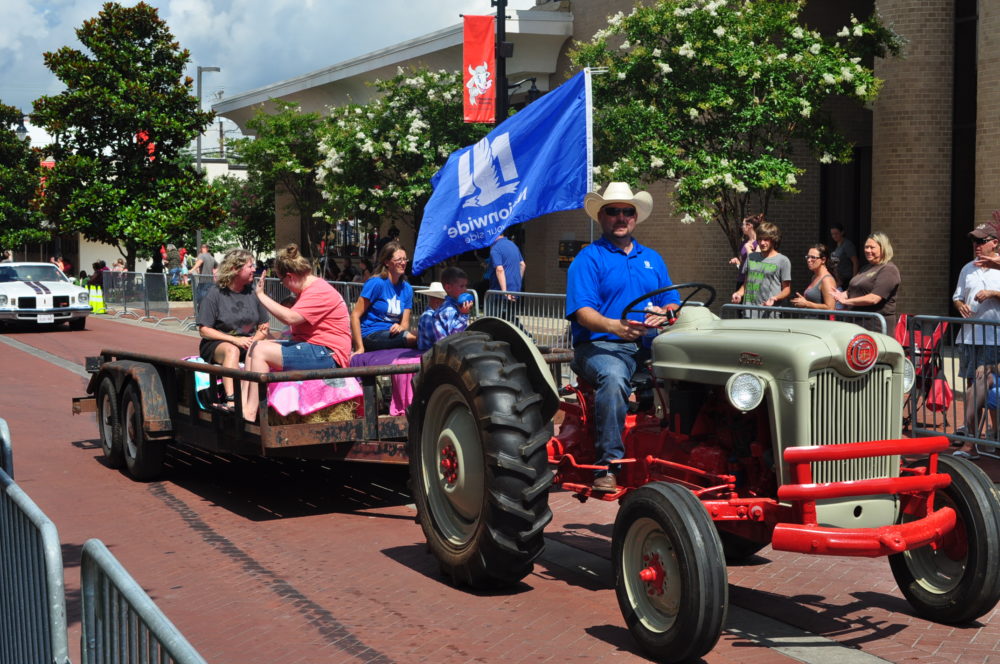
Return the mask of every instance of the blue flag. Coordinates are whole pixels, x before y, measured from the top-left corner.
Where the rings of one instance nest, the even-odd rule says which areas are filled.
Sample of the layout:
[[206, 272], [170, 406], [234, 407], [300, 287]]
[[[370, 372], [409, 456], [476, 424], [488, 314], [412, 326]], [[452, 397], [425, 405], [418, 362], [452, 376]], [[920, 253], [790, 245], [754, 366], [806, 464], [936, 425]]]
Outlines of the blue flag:
[[581, 208], [584, 196], [591, 190], [591, 139], [589, 71], [584, 70], [502, 123], [476, 144], [456, 151], [432, 179], [433, 193], [425, 209], [414, 253], [413, 273], [419, 274], [440, 261], [467, 251], [487, 247], [508, 227], [552, 212]]

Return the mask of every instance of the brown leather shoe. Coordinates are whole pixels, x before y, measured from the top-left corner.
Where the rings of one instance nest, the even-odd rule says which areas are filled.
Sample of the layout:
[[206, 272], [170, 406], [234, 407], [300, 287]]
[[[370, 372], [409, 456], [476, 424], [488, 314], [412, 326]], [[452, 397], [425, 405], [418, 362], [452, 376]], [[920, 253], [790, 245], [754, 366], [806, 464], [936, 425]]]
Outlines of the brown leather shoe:
[[593, 488], [595, 491], [610, 492], [616, 492], [618, 487], [613, 473], [607, 473], [606, 475], [596, 478], [593, 483]]

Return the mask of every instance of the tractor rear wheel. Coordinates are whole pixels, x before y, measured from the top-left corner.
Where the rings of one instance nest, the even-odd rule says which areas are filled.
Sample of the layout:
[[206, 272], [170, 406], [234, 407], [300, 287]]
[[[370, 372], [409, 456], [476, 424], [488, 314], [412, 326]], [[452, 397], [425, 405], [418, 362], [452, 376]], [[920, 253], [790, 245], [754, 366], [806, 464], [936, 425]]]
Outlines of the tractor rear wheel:
[[626, 497], [615, 521], [612, 542], [616, 592], [620, 608], [632, 635], [647, 654], [658, 661], [679, 662], [697, 658], [709, 652], [719, 640], [728, 609], [727, 573], [722, 546], [718, 533], [704, 506], [687, 488], [664, 482], [653, 482], [637, 489]]
[[96, 406], [99, 437], [106, 464], [111, 468], [117, 469], [123, 465], [124, 459], [122, 444], [122, 426], [118, 398], [115, 388], [114, 382], [110, 376], [104, 376], [99, 383], [96, 395]]
[[541, 399], [532, 386], [525, 365], [513, 357], [509, 345], [478, 332], [467, 332], [440, 340], [424, 357], [414, 384], [414, 399], [408, 411], [411, 482], [418, 520], [432, 552], [453, 584], [492, 589], [515, 584], [530, 572], [543, 546], [543, 528], [551, 518], [547, 493], [553, 477], [547, 463], [546, 445], [552, 434], [552, 421], [543, 421]]
[[[918, 614], [927, 619], [946, 624], [960, 624], [974, 620], [991, 611], [1000, 599], [1000, 561], [995, 554], [1000, 548], [1000, 505], [992, 481], [979, 467], [969, 461], [941, 454], [938, 458], [939, 471], [949, 474], [953, 480], [948, 487], [935, 493], [935, 510], [947, 505], [957, 512], [956, 529], [935, 549], [931, 545], [889, 556], [889, 561], [893, 575], [901, 591]], [[927, 466], [927, 460], [914, 465]]]

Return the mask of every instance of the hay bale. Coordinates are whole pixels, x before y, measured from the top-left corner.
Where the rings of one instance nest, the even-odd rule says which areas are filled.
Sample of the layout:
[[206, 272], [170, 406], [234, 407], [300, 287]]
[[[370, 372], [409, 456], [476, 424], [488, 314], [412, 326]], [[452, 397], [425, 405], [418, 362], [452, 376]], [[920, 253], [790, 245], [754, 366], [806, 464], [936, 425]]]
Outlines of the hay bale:
[[268, 419], [270, 426], [281, 425], [332, 422], [351, 420], [356, 418], [362, 410], [362, 403], [360, 398], [345, 401], [319, 410], [304, 416], [296, 411], [284, 416], [269, 408], [268, 413]]

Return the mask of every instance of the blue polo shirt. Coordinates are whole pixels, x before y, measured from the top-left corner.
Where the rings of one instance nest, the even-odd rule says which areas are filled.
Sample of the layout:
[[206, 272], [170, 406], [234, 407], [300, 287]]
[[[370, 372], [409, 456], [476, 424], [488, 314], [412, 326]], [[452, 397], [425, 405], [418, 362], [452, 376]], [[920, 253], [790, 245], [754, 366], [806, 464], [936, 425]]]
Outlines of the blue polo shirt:
[[[648, 292], [673, 285], [664, 261], [656, 251], [640, 244], [633, 239], [632, 251], [627, 254], [603, 237], [584, 248], [574, 259], [569, 268], [567, 282], [566, 317], [570, 318], [574, 345], [600, 339], [621, 340], [616, 335], [592, 332], [571, 318], [580, 308], [589, 307], [609, 318], [618, 319], [626, 305]], [[673, 291], [655, 296], [650, 302], [637, 304], [634, 308], [642, 309], [648, 304], [663, 306], [680, 303], [679, 292]], [[631, 313], [627, 318], [641, 322], [646, 316], [641, 313]]]

